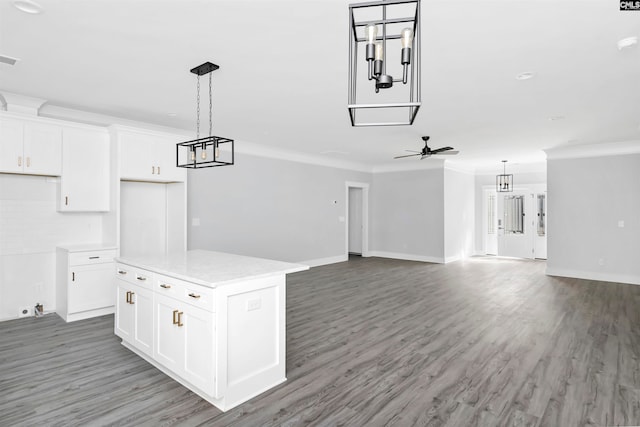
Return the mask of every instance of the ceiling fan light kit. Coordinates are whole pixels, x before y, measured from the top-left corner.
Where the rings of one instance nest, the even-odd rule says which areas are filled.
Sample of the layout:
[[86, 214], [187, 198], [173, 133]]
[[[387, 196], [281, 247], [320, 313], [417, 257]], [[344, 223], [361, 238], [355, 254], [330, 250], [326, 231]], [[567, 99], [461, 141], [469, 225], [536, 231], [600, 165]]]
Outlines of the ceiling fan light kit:
[[496, 175], [496, 192], [513, 192], [513, 174], [506, 174], [506, 164], [507, 160], [502, 160], [503, 164], [503, 174]]
[[[420, 71], [420, 0], [383, 0], [349, 5], [349, 58], [348, 109], [352, 126], [378, 126], [411, 125], [414, 121], [421, 104]], [[387, 67], [397, 55], [399, 65], [393, 68], [396, 78], [387, 71]], [[366, 102], [361, 102], [363, 97], [358, 95], [364, 91], [369, 95]], [[375, 109], [377, 114], [367, 114]], [[358, 65], [365, 65], [359, 71]]]
[[[194, 169], [233, 165], [234, 163], [234, 140], [232, 139], [212, 135], [212, 77], [211, 73], [219, 68], [219, 66], [210, 62], [206, 62], [190, 70], [191, 73], [196, 74], [197, 78], [197, 115], [196, 138], [197, 139], [178, 143], [176, 147], [176, 163], [177, 167], [189, 168]], [[207, 137], [200, 138], [200, 77], [204, 75], [209, 75], [209, 132]]]

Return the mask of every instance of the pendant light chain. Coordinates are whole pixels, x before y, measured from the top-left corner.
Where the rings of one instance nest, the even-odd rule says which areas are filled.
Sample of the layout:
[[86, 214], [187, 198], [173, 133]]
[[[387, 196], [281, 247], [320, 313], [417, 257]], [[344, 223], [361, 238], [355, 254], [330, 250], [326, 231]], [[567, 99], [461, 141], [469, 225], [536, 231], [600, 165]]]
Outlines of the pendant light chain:
[[200, 138], [199, 134], [200, 120], [200, 77], [198, 74], [197, 81], [197, 132], [196, 139]]
[[209, 73], [209, 132], [208, 136], [212, 136], [212, 75], [213, 74]]

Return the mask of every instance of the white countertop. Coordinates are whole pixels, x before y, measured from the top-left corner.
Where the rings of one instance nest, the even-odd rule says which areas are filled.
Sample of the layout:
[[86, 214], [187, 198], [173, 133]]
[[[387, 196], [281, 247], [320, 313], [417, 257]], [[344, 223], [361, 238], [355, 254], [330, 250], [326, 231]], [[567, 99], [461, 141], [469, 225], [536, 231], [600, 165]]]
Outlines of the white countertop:
[[68, 244], [58, 245], [57, 248], [67, 251], [71, 253], [76, 252], [96, 251], [107, 250], [116, 250], [118, 246], [112, 245], [107, 245], [100, 243], [84, 243], [80, 244]]
[[218, 252], [198, 250], [184, 252], [165, 255], [159, 255], [123, 257], [116, 258], [117, 262], [163, 274], [172, 277], [210, 287], [215, 287], [245, 280], [309, 270], [309, 266], [305, 265]]

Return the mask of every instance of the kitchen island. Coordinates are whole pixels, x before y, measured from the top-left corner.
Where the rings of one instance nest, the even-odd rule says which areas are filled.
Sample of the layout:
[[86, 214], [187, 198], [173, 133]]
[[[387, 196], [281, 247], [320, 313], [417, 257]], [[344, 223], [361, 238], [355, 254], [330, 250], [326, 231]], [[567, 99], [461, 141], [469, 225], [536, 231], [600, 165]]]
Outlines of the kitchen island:
[[228, 410], [285, 381], [286, 274], [306, 270], [308, 266], [264, 259], [200, 250], [194, 250], [170, 255], [121, 257], [116, 259], [117, 295], [116, 305], [115, 334], [122, 339], [122, 344], [223, 411]]

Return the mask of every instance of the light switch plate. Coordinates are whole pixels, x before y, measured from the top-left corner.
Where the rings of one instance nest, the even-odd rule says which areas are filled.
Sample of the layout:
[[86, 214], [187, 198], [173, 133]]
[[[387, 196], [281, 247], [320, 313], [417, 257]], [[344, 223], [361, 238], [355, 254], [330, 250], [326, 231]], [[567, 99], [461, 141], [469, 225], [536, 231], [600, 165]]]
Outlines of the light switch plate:
[[618, 223], [618, 227], [620, 228], [624, 228], [624, 220], [619, 220]]
[[199, 226], [201, 225], [200, 220], [200, 218], [192, 218], [192, 226]]

